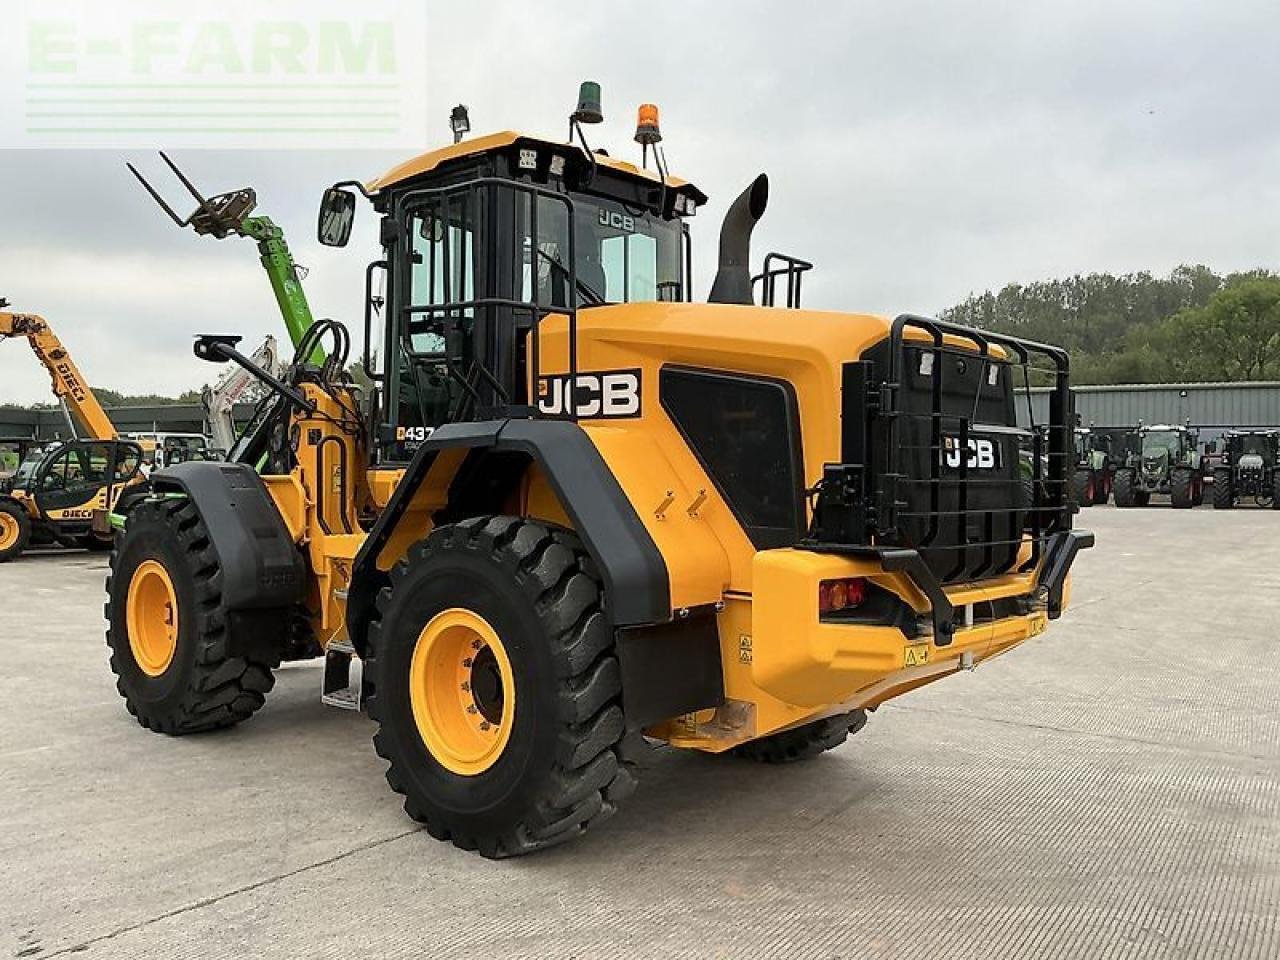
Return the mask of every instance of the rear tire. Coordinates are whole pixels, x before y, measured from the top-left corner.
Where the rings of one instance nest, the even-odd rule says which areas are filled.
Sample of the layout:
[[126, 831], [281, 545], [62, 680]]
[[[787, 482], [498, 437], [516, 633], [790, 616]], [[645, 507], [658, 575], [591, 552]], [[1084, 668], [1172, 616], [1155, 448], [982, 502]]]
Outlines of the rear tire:
[[1194, 478], [1190, 470], [1174, 470], [1170, 477], [1170, 488], [1171, 504], [1174, 509], [1188, 509], [1194, 507]]
[[733, 756], [770, 764], [781, 764], [808, 760], [841, 745], [852, 734], [856, 734], [866, 724], [867, 716], [863, 709], [846, 714], [826, 718], [739, 745], [732, 750]]
[[231, 726], [246, 719], [263, 706], [278, 660], [228, 656], [228, 615], [222, 605], [220, 562], [196, 508], [187, 500], [139, 503], [130, 516], [125, 531], [117, 537], [107, 581], [107, 643], [111, 650], [110, 664], [128, 711], [147, 729], [171, 735], [182, 735]]
[[1235, 505], [1231, 471], [1226, 469], [1215, 469], [1213, 486], [1212, 499], [1214, 509], [1232, 509]]
[[31, 538], [31, 523], [29, 514], [23, 505], [16, 500], [8, 497], [0, 497], [0, 563], [18, 557], [26, 548]]
[[[367, 710], [378, 726], [373, 745], [388, 763], [387, 780], [392, 789], [405, 797], [404, 810], [435, 838], [493, 859], [524, 854], [571, 839], [610, 815], [635, 786], [633, 772], [621, 757], [625, 726], [621, 703], [621, 675], [602, 587], [592, 561], [574, 534], [519, 517], [480, 517], [435, 530], [398, 562], [378, 599], [378, 619], [370, 628], [366, 673], [373, 683]], [[477, 674], [483, 657], [490, 675]]]
[[1118, 470], [1115, 475], [1113, 492], [1116, 508], [1131, 508], [1139, 505], [1138, 498], [1139, 491], [1135, 490], [1136, 480], [1133, 470]]

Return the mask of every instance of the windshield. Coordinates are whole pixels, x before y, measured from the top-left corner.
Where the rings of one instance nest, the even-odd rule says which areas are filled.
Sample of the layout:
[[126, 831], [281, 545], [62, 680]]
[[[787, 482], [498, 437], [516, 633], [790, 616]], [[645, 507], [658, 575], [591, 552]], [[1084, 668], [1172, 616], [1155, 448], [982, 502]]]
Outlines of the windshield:
[[1265, 457], [1269, 455], [1269, 449], [1268, 438], [1263, 435], [1243, 435], [1238, 438], [1240, 456], [1253, 454]]
[[[528, 200], [520, 204], [517, 249], [521, 264], [519, 299], [549, 309], [651, 301], [677, 302], [684, 299], [681, 263], [681, 225], [606, 198], [574, 193], [570, 198], [573, 210], [572, 256], [576, 266], [575, 291], [569, 292], [571, 246], [569, 205], [559, 198], [539, 195], [536, 201], [536, 250], [533, 241], [534, 213]], [[471, 300], [476, 294], [476, 249], [472, 214], [460, 202], [449, 206], [449, 222], [426, 213], [412, 216], [410, 230], [412, 240], [410, 301], [415, 307]], [[413, 351], [420, 355], [442, 354], [445, 349], [444, 327], [438, 314], [428, 314], [411, 322], [409, 332]], [[452, 315], [466, 330], [474, 313], [465, 307]]]
[[5, 478], [14, 474], [21, 463], [21, 446], [18, 442], [8, 441], [0, 441], [0, 478]]
[[[580, 287], [578, 306], [590, 305], [582, 301], [596, 299], [609, 303], [656, 301], [677, 301], [683, 299], [680, 264], [680, 224], [643, 212], [638, 212], [614, 200], [575, 194], [573, 198], [574, 207], [576, 272]], [[545, 233], [540, 229], [542, 252], [558, 263], [567, 264], [569, 253], [564, 213], [550, 219], [553, 229]], [[539, 292], [546, 292], [547, 267], [539, 268]], [[554, 214], [555, 202], [545, 198], [539, 202], [549, 215]]]
[[1166, 453], [1175, 458], [1179, 451], [1179, 433], [1175, 431], [1150, 431], [1144, 435], [1142, 442], [1142, 454], [1144, 458], [1154, 458]]
[[12, 485], [16, 489], [28, 489], [35, 472], [44, 457], [44, 452], [42, 448], [37, 447], [30, 450], [26, 458], [17, 469], [13, 477]]

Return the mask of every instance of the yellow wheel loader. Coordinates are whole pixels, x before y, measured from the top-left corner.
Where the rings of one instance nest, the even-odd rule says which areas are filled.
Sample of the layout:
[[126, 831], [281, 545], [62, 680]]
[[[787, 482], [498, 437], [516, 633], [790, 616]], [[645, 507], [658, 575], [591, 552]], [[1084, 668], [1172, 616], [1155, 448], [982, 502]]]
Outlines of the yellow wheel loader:
[[0, 299], [0, 340], [23, 336], [50, 375], [54, 389], [78, 435], [75, 440], [29, 445], [15, 471], [0, 480], [0, 563], [20, 556], [30, 545], [59, 544], [98, 550], [109, 549], [113, 535], [107, 518], [126, 492], [142, 483], [142, 451], [136, 443], [118, 440], [114, 426], [85, 382], [70, 355], [43, 317], [3, 312], [8, 303]]
[[[777, 763], [810, 756], [841, 743], [880, 703], [996, 656], [1039, 634], [1067, 608], [1071, 562], [1093, 535], [1071, 528], [1072, 416], [1067, 357], [1060, 349], [930, 320], [799, 310], [798, 281], [808, 262], [775, 254], [755, 284], [765, 304], [754, 305], [748, 240], [768, 198], [763, 177], [732, 205], [722, 229], [720, 263], [709, 303], [693, 303], [688, 223], [707, 198], [689, 182], [627, 162], [588, 149], [581, 125], [599, 115], [588, 85], [567, 143], [507, 132], [469, 140], [413, 158], [370, 184], [337, 184], [322, 199], [320, 240], [344, 245], [362, 194], [381, 216], [382, 256], [369, 266], [366, 301], [385, 273], [385, 325], [379, 337], [367, 306], [362, 364], [375, 389], [363, 396], [347, 376], [349, 334], [332, 320], [314, 325], [283, 378], [255, 371], [276, 397], [242, 439], [237, 463], [187, 463], [153, 474], [153, 493], [131, 509], [111, 562], [108, 641], [120, 693], [142, 726], [172, 735], [232, 726], [260, 709], [286, 647], [304, 633], [324, 649], [323, 701], [369, 712], [390, 786], [433, 836], [492, 858], [522, 854], [568, 840], [609, 815], [636, 785], [636, 754], [650, 742]], [[1017, 386], [1031, 382], [1050, 386], [1049, 421], [1019, 423]], [[255, 369], [229, 336], [201, 336], [196, 355]], [[657, 113], [646, 107], [637, 140], [656, 151]], [[1019, 467], [1023, 447], [1035, 451], [1030, 501]], [[781, 285], [790, 308], [772, 306]]]

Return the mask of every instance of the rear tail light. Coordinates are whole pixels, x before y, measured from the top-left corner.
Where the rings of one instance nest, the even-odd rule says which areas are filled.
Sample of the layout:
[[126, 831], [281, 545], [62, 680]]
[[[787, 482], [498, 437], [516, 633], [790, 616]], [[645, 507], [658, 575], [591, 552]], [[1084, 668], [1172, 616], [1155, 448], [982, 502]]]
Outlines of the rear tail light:
[[866, 599], [867, 582], [865, 578], [846, 578], [834, 580], [824, 580], [819, 583], [819, 612], [823, 614], [832, 613], [855, 608], [861, 605]]

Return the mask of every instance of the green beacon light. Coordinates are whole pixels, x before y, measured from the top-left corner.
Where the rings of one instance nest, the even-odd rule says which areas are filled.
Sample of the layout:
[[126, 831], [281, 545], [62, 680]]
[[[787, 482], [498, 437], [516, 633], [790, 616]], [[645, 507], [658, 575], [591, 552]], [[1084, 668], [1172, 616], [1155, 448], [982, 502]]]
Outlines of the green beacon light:
[[601, 102], [601, 85], [592, 81], [583, 81], [580, 87], [579, 100], [578, 106], [571, 119], [576, 123], [585, 124], [598, 124], [604, 121]]

